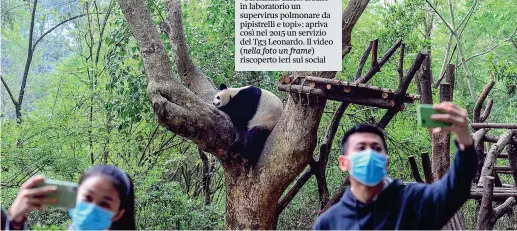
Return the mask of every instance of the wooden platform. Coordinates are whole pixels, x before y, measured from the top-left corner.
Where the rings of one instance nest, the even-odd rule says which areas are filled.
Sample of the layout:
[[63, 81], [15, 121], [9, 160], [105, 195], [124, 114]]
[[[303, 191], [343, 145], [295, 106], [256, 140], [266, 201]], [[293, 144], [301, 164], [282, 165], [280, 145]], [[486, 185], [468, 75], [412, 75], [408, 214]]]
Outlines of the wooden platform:
[[[296, 94], [301, 94], [303, 98], [308, 95], [321, 97], [332, 100], [339, 101], [348, 101], [352, 103], [388, 109], [397, 107], [397, 101], [404, 103], [412, 103], [420, 98], [419, 95], [403, 94], [400, 99], [396, 99], [396, 90], [389, 89], [346, 81], [307, 76], [296, 78], [285, 76], [279, 80], [278, 90]], [[403, 107], [398, 109], [403, 111]]]
[[[504, 200], [510, 197], [515, 197], [517, 200], [517, 187], [494, 187], [494, 191], [493, 195], [493, 199]], [[483, 188], [477, 187], [473, 187], [471, 188], [470, 197], [472, 199], [481, 199], [482, 197]]]

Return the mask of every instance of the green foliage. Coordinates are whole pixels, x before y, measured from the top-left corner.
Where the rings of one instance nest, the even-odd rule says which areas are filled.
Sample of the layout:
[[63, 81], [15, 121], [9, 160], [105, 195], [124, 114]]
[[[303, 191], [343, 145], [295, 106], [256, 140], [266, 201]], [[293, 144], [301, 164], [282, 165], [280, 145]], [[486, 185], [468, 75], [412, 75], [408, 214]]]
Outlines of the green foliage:
[[139, 190], [136, 196], [138, 198], [137, 219], [140, 223], [138, 224], [140, 228], [151, 229], [192, 229], [196, 230], [203, 229], [224, 229], [224, 207], [213, 205], [204, 206], [202, 198], [190, 198], [182, 192], [181, 186], [177, 182], [147, 177], [143, 183], [138, 185]]

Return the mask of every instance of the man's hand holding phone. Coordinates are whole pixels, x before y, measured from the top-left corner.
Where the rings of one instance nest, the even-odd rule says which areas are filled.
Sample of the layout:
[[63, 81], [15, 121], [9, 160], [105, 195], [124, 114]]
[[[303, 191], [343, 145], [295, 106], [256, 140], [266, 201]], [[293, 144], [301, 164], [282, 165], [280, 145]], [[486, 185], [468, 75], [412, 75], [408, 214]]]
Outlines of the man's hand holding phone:
[[443, 122], [450, 124], [449, 126], [439, 127], [433, 128], [432, 132], [435, 134], [442, 133], [451, 132], [455, 134], [455, 138], [459, 145], [461, 150], [465, 150], [465, 147], [473, 145], [473, 140], [470, 134], [466, 111], [455, 104], [451, 102], [443, 102], [434, 106], [432, 108], [443, 114], [432, 114], [430, 118], [434, 121]]

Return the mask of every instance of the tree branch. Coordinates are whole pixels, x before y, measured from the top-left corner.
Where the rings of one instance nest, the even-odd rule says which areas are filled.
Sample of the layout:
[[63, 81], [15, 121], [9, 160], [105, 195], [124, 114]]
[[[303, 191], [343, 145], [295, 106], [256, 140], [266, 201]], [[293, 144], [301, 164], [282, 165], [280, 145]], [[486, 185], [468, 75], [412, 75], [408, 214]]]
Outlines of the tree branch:
[[366, 8], [370, 0], [351, 0], [347, 5], [342, 14], [342, 57], [345, 57], [351, 50], [351, 44], [352, 30], [355, 25]]
[[192, 92], [184, 87], [177, 78], [173, 78], [172, 65], [156, 28], [147, 9], [145, 2], [137, 0], [119, 0], [119, 4], [125, 17], [140, 48], [140, 52], [144, 61], [144, 65], [148, 78], [147, 94], [151, 102], [159, 124], [179, 135], [193, 141], [203, 150], [211, 153], [223, 161], [232, 157], [228, 156], [238, 144], [237, 133], [228, 116], [216, 108], [204, 102]]
[[448, 27], [452, 34], [453, 34], [457, 33], [455, 31], [444, 18], [437, 10], [434, 5], [430, 2], [428, 1], [430, 0], [426, 0], [426, 1], [428, 4], [433, 10], [440, 18], [444, 24]]
[[480, 117], [482, 106], [488, 95], [491, 90], [495, 84], [495, 82], [492, 78], [490, 81], [485, 87], [479, 98], [476, 103], [473, 112], [473, 121], [476, 122], [480, 122]]
[[[67, 19], [59, 23], [53, 27], [43, 33], [36, 41], [32, 46], [32, 50], [34, 50], [39, 42], [47, 35], [60, 26], [68, 22], [73, 20], [84, 16], [90, 15], [92, 14], [81, 14]], [[103, 13], [95, 13], [98, 14], [105, 14]]]
[[33, 7], [31, 15], [31, 19], [29, 31], [29, 39], [28, 46], [27, 55], [22, 81], [18, 98], [16, 106], [16, 111], [18, 122], [19, 123], [21, 123], [21, 104], [23, 103], [23, 99], [27, 80], [28, 75], [33, 54], [33, 47], [32, 42], [33, 44], [34, 23], [36, 15], [37, 1], [38, 0], [34, 0]]
[[18, 105], [18, 101], [17, 103], [10, 89], [4, 79], [3, 76], [0, 75], [0, 78], [9, 95], [12, 101], [15, 106]]
[[401, 84], [404, 76], [403, 71], [404, 73], [404, 57], [405, 47], [405, 43], [402, 43], [400, 48], [399, 55], [400, 53], [399, 60], [399, 64], [397, 70], [399, 77], [399, 87]]
[[[458, 25], [458, 28], [461, 28], [463, 25], [463, 29], [465, 28], [475, 8], [478, 2], [477, 0], [474, 0], [470, 9], [468, 12]], [[460, 36], [461, 38], [461, 35]]]
[[356, 82], [362, 83], [366, 82], [371, 79], [374, 75], [380, 71], [383, 66], [391, 57], [402, 43], [402, 40], [398, 40], [384, 55], [378, 63], [378, 66], [373, 66], [371, 67], [366, 75], [358, 79]]
[[[502, 44], [506, 42], [511, 41], [511, 40], [517, 33], [517, 27], [516, 30], [507, 38], [500, 42], [489, 48], [484, 51], [477, 54], [475, 54], [466, 59], [466, 62], [470, 61], [472, 59], [486, 54], [489, 53]], [[461, 62], [460, 64], [457, 66], [461, 66]]]
[[485, 109], [483, 113], [479, 118], [479, 122], [485, 122], [489, 115], [490, 115], [493, 104], [493, 100], [491, 97], [485, 107]]
[[436, 88], [438, 88], [439, 84], [445, 76], [446, 67], [448, 63], [447, 61], [449, 57], [449, 54], [452, 42], [453, 34], [449, 32], [449, 36], [448, 41], [446, 46], [446, 50], [445, 54], [444, 59], [440, 73], [440, 75], [438, 79], [435, 83], [433, 87]]
[[515, 197], [510, 197], [502, 204], [494, 209], [494, 216], [496, 220], [500, 218], [507, 213], [511, 212], [512, 211], [512, 207], [516, 205], [516, 201]]
[[182, 19], [182, 11], [181, 0], [167, 0], [167, 6], [169, 10], [168, 14], [168, 19], [170, 27], [170, 32], [168, 35], [175, 57], [175, 61], [178, 72], [179, 75], [189, 89], [197, 95], [206, 103], [211, 103], [216, 92], [216, 91], [213, 85], [206, 76], [193, 62], [188, 49], [185, 39], [184, 29]]
[[496, 128], [513, 129], [517, 129], [517, 123], [473, 123], [472, 122], [471, 127], [476, 129], [483, 128]]
[[321, 210], [320, 210], [319, 214], [321, 214], [331, 207], [333, 205], [339, 202], [345, 191], [347, 186], [350, 185], [350, 181], [349, 177], [346, 177], [342, 183], [334, 193], [325, 207]]
[[304, 185], [311, 177], [313, 173], [311, 169], [311, 167], [308, 167], [300, 176], [296, 181], [293, 186], [286, 195], [279, 200], [276, 211], [278, 217], [280, 215], [287, 206], [294, 198], [296, 195]]
[[416, 182], [423, 183], [423, 181], [419, 173], [418, 167], [416, 163], [414, 155], [412, 155], [408, 157], [408, 158], [410, 165], [412, 174]]
[[454, 36], [457, 43], [458, 48], [462, 63], [463, 63], [467, 81], [467, 84], [469, 88], [473, 100], [477, 100], [477, 97], [475, 93], [474, 88], [472, 84], [472, 76], [466, 64], [465, 57], [461, 41], [455, 27], [454, 17], [454, 13], [452, 3], [450, 0], [448, 0], [449, 6], [449, 10], [451, 18], [451, 25], [448, 24], [444, 18], [440, 15], [436, 9], [429, 1], [430, 0], [426, 0], [426, 1], [431, 7], [439, 16], [449, 29], [452, 35]]
[[490, 176], [485, 176], [486, 180], [483, 184], [483, 191], [480, 208], [480, 212], [479, 212], [477, 221], [477, 225], [476, 229], [482, 230], [485, 229], [491, 229], [488, 227], [492, 226], [493, 222], [492, 220], [493, 216], [493, 209], [492, 204], [493, 198], [494, 177]]
[[[421, 66], [426, 56], [420, 52], [415, 59], [412, 65], [406, 74], [406, 76], [400, 81], [399, 86], [394, 95], [395, 104], [399, 105], [403, 105], [404, 103], [402, 100], [405, 95], [410, 83], [418, 70]], [[400, 109], [400, 106], [395, 106], [397, 107], [389, 108], [388, 110], [382, 118], [378, 124], [378, 126], [384, 129]]]
[[355, 80], [356, 78], [356, 80], [360, 78], [362, 73], [363, 68], [368, 58], [373, 45], [373, 40], [372, 42], [371, 40], [369, 45], [363, 54], [362, 58], [361, 58], [359, 66], [357, 70]]

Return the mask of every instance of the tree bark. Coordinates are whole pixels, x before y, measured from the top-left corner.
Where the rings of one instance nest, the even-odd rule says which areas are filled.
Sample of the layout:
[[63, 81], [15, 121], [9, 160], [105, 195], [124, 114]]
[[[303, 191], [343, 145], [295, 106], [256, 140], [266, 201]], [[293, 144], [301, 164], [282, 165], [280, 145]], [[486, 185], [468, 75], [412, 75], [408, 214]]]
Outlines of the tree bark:
[[508, 153], [508, 157], [511, 170], [514, 182], [514, 186], [516, 186], [517, 188], [517, 145], [511, 144], [507, 146]]
[[473, 123], [472, 122], [471, 127], [476, 129], [483, 128], [496, 128], [513, 129], [517, 129], [517, 123]]
[[418, 85], [417, 83], [418, 92], [420, 96], [420, 103], [425, 104], [432, 104], [433, 100], [432, 101], [431, 76], [431, 65], [430, 60], [427, 55], [419, 71], [418, 71], [417, 75]]
[[[495, 84], [495, 82], [492, 78], [490, 81], [485, 87], [479, 98], [476, 102], [473, 112], [473, 122], [475, 123], [484, 122], [482, 121], [481, 120], [481, 112], [482, 106], [488, 95], [491, 90]], [[489, 104], [488, 103], [486, 108], [489, 108]], [[488, 116], [489, 115], [485, 116], [488, 117]]]
[[[432, 134], [432, 164], [433, 176], [435, 179], [439, 179], [445, 175], [449, 169], [450, 165], [450, 132], [446, 134]], [[452, 101], [452, 91], [450, 83], [440, 83], [440, 102]]]

